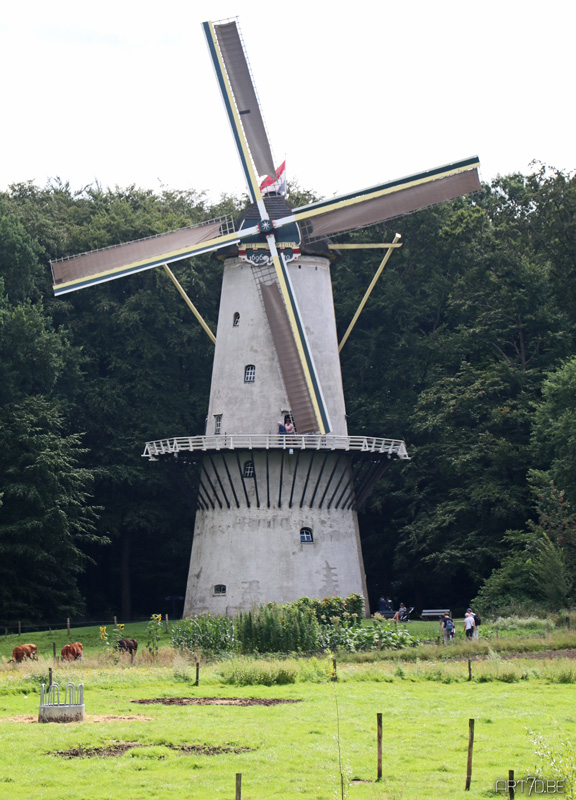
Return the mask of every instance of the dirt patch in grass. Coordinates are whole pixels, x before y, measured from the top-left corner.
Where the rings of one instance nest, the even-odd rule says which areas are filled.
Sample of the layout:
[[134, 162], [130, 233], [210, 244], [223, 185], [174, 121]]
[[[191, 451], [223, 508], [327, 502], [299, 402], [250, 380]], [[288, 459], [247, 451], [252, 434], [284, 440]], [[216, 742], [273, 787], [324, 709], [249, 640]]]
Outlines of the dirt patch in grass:
[[[121, 756], [129, 750], [135, 748], [153, 747], [155, 745], [146, 745], [135, 742], [112, 742], [108, 745], [97, 747], [85, 747], [81, 745], [66, 750], [49, 751], [46, 755], [56, 755], [66, 759], [77, 758], [104, 758]], [[164, 746], [170, 749], [193, 755], [217, 755], [229, 753], [237, 753], [250, 752], [251, 748], [235, 746], [180, 745], [164, 744]]]
[[228, 753], [237, 753], [252, 752], [253, 748], [234, 746], [211, 746], [211, 747], [203, 745], [165, 745], [172, 749], [191, 754], [200, 755], [216, 755]]
[[163, 698], [132, 700], [129, 702], [140, 704], [158, 704], [182, 706], [191, 705], [221, 705], [244, 706], [272, 706], [280, 704], [289, 704], [303, 702], [299, 699], [256, 698], [202, 697], [182, 697], [180, 698]]
[[135, 742], [113, 742], [108, 745], [99, 747], [85, 747], [81, 745], [65, 750], [49, 751], [46, 755], [56, 755], [65, 758], [103, 758], [108, 757], [121, 756], [130, 749], [144, 746]]

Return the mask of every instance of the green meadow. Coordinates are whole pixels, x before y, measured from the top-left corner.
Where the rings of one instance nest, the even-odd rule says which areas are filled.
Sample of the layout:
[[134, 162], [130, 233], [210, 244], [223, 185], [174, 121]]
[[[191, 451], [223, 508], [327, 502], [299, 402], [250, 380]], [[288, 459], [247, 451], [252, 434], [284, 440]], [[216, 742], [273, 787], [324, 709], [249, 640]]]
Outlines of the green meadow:
[[[41, 653], [38, 663], [7, 664], [15, 637], [2, 637], [0, 644], [0, 798], [32, 796], [50, 800], [74, 797], [83, 800], [178, 798], [235, 798], [235, 774], [242, 773], [242, 799], [279, 798], [377, 800], [504, 797], [495, 787], [514, 768], [516, 779], [534, 773], [537, 759], [529, 731], [535, 731], [554, 744], [559, 730], [576, 742], [576, 662], [557, 653], [511, 659], [493, 649], [507, 639], [501, 635], [485, 653], [486, 642], [436, 649], [437, 658], [403, 660], [401, 650], [392, 659], [380, 652], [371, 659], [337, 655], [337, 681], [332, 681], [332, 657], [269, 659], [237, 658], [201, 662], [199, 686], [195, 686], [195, 663], [172, 650], [164, 633], [156, 660], [145, 649], [144, 627], [126, 626], [126, 635], [140, 635], [141, 646], [135, 660], [102, 650], [98, 629], [72, 630], [71, 640], [87, 643], [85, 661], [69, 664], [53, 663], [52, 640], [61, 647], [68, 638], [65, 631], [22, 637], [20, 641], [36, 641]], [[86, 721], [74, 724], [37, 724], [40, 684], [46, 682], [50, 666], [58, 684], [84, 682]], [[191, 705], [137, 704], [132, 700], [185, 697], [298, 700], [276, 705]], [[476, 720], [471, 790], [465, 791], [469, 719]], [[377, 782], [376, 713], [383, 719], [383, 781]], [[546, 637], [553, 648], [557, 638], [556, 632]]]

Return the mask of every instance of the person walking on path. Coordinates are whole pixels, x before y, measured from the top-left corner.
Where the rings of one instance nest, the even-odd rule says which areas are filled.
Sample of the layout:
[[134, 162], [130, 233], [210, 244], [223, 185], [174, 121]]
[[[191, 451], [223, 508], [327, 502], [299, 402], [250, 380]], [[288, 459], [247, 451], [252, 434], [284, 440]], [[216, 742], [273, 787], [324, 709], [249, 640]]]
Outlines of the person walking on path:
[[441, 626], [444, 640], [444, 645], [447, 645], [452, 642], [454, 635], [455, 630], [455, 626], [452, 618], [449, 612], [446, 612], [444, 615]]
[[466, 612], [471, 614], [474, 620], [474, 625], [472, 638], [475, 640], [479, 640], [479, 631], [478, 627], [480, 623], [480, 619], [471, 608], [468, 608]]
[[464, 624], [465, 628], [465, 632], [467, 640], [472, 640], [474, 634], [475, 622], [474, 617], [471, 611], [467, 611], [465, 615]]

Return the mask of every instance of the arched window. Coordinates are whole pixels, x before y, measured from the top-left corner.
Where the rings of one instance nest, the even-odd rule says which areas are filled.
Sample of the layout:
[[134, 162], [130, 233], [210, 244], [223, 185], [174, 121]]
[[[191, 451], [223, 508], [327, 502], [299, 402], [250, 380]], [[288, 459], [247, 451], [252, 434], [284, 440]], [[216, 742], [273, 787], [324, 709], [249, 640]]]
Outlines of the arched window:
[[307, 527], [300, 528], [300, 539], [301, 543], [313, 543], [313, 533], [311, 528]]
[[227, 589], [226, 585], [222, 584], [218, 584], [214, 586], [214, 595], [225, 595]]
[[244, 375], [244, 382], [255, 382], [255, 365], [246, 365]]
[[239, 312], [235, 312], [233, 316], [233, 327], [238, 327], [239, 325], [240, 318], [240, 314]]
[[245, 461], [243, 468], [243, 477], [248, 478], [254, 478], [254, 466], [253, 461]]

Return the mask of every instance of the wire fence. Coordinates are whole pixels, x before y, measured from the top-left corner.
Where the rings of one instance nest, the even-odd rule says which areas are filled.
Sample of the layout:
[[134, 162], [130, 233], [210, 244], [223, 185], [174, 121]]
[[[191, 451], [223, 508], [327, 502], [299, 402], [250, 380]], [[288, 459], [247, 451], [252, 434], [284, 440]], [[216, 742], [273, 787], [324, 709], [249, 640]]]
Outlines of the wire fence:
[[[0, 636], [22, 635], [27, 632], [35, 632], [69, 630], [76, 628], [99, 626], [114, 626], [117, 622], [118, 617], [105, 617], [97, 619], [74, 619], [68, 618], [52, 621], [28, 621], [22, 620], [0, 621]], [[142, 616], [144, 617], [134, 617], [129, 620], [130, 623], [147, 622], [151, 618]]]

